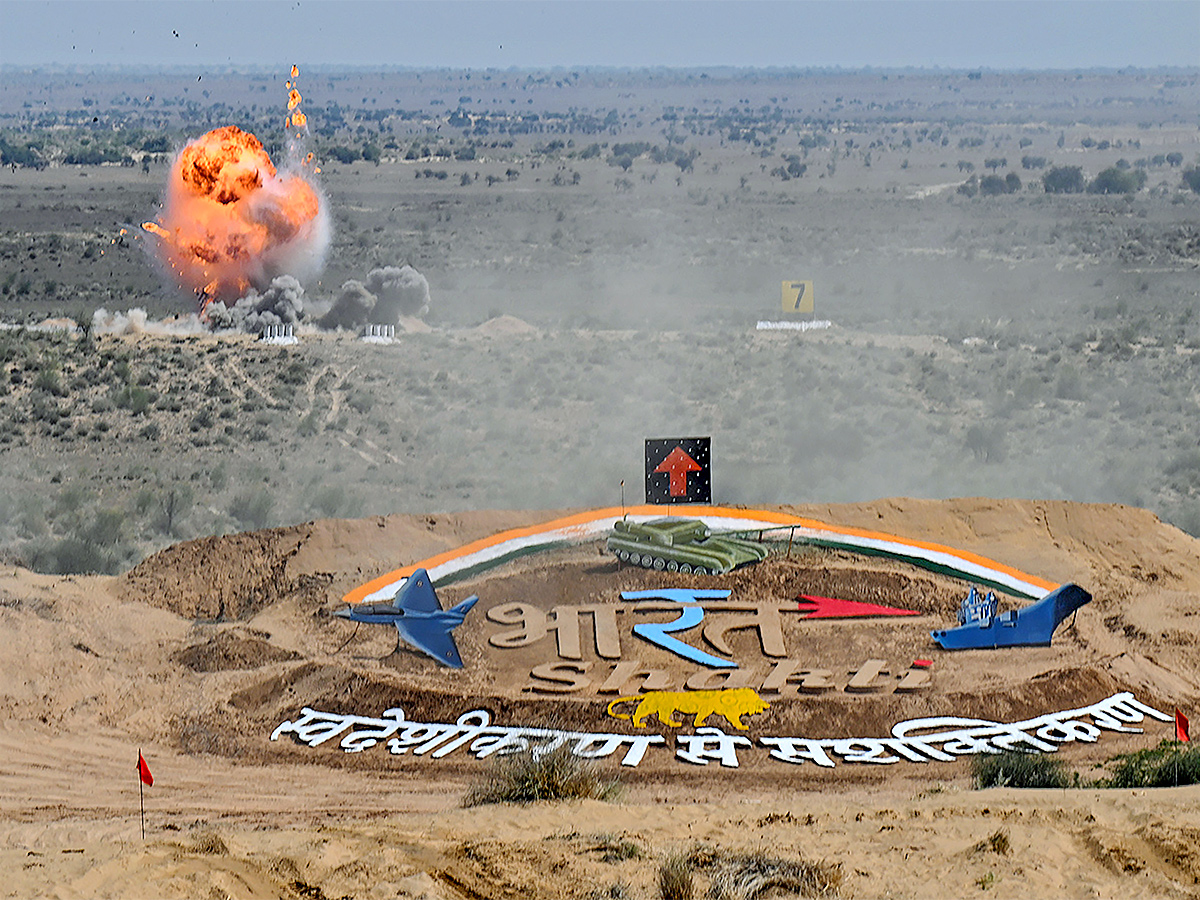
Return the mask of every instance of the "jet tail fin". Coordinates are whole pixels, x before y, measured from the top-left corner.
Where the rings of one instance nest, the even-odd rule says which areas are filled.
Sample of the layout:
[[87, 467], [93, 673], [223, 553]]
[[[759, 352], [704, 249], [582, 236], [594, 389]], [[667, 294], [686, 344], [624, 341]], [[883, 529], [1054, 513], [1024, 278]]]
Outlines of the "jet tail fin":
[[478, 595], [473, 595], [446, 611], [446, 612], [457, 614], [464, 617], [473, 607], [477, 603], [479, 599]]

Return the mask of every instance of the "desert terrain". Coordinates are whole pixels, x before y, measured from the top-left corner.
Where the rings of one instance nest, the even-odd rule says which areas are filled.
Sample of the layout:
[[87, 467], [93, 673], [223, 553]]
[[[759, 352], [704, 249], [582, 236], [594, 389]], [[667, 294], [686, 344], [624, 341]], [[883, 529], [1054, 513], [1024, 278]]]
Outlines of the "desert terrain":
[[[897, 562], [816, 549], [783, 553], [732, 575], [697, 578], [622, 567], [595, 542], [528, 557], [440, 590], [443, 606], [474, 592], [482, 605], [455, 631], [465, 668], [450, 670], [407, 648], [395, 653], [392, 632], [360, 633], [328, 615], [345, 589], [384, 572], [396, 558], [415, 561], [539, 517], [515, 512], [329, 521], [177, 544], [118, 576], [45, 576], [10, 567], [0, 582], [6, 655], [2, 838], [9, 896], [657, 897], [657, 869], [670, 853], [760, 854], [836, 867], [840, 897], [1014, 896], [1195, 897], [1200, 801], [1196, 786], [1158, 789], [972, 790], [969, 761], [792, 767], [743, 748], [739, 768], [688, 765], [655, 747], [636, 768], [598, 759], [604, 778], [620, 778], [618, 798], [459, 808], [467, 792], [495, 763], [460, 751], [442, 758], [391, 755], [380, 746], [349, 754], [335, 741], [314, 748], [271, 732], [302, 708], [370, 716], [400, 704], [413, 722], [450, 722], [469, 709], [490, 709], [497, 722], [632, 734], [686, 734], [652, 719], [640, 728], [604, 717], [612, 695], [539, 693], [525, 686], [540, 649], [496, 651], [489, 638], [501, 630], [486, 612], [516, 598], [541, 609], [572, 600], [617, 603], [613, 591], [693, 584], [785, 598], [804, 590], [915, 609], [920, 615], [895, 619], [789, 621], [790, 651], [844, 676], [866, 657], [932, 660], [930, 686], [908, 694], [782, 691], [745, 733], [834, 737], [877, 736], [901, 719], [950, 714], [1007, 722], [1094, 703], [1122, 689], [1160, 710], [1200, 698], [1196, 616], [1200, 563], [1196, 541], [1141, 510], [1111, 506], [979, 499], [809, 506], [791, 512], [936, 541], [1035, 572], [1088, 584], [1096, 599], [1060, 628], [1051, 647], [945, 653], [928, 634], [951, 621], [963, 583]], [[1088, 784], [1115, 754], [1153, 746], [1174, 732], [1171, 724], [1147, 719], [1142, 734], [1103, 732], [1096, 741], [1063, 744], [1057, 755]], [[144, 752], [157, 781], [146, 792], [147, 838], [139, 834], [136, 759]], [[680, 672], [663, 651], [640, 645], [638, 658]], [[739, 635], [733, 649], [743, 659], [754, 651]]]
[[[0, 71], [0, 576], [1, 854], [8, 896], [544, 898], [658, 897], [658, 867], [672, 854], [692, 854], [702, 896], [725, 859], [755, 853], [834, 866], [840, 897], [1193, 897], [1200, 882], [1200, 794], [1195, 786], [1141, 790], [1089, 788], [1111, 758], [1172, 737], [1170, 724], [1063, 745], [1057, 754], [1086, 786], [1062, 790], [972, 789], [969, 762], [784, 766], [756, 747], [737, 768], [685, 765], [658, 746], [636, 767], [597, 763], [622, 784], [617, 799], [460, 808], [491, 762], [460, 753], [436, 760], [270, 738], [305, 707], [374, 717], [395, 705], [431, 723], [485, 707], [500, 722], [676, 737], [695, 728], [614, 721], [596, 684], [569, 694], [530, 689], [548, 646], [497, 651], [495, 604], [619, 603], [619, 592], [673, 586], [680, 578], [618, 566], [597, 541], [532, 557], [438, 589], [444, 607], [477, 593], [481, 603], [455, 632], [466, 667], [448, 671], [383, 632], [329, 617], [344, 594], [376, 576], [508, 529], [640, 496], [645, 437], [712, 435], [714, 503], [774, 509], [977, 554], [1053, 583], [1075, 581], [1095, 597], [1046, 647], [943, 653], [928, 634], [951, 623], [968, 583], [892, 561], [810, 547], [691, 585], [784, 602], [808, 591], [915, 610], [902, 620], [785, 621], [788, 651], [838, 675], [836, 691], [771, 695], [750, 736], [880, 737], [901, 720], [946, 714], [1006, 722], [1092, 704], [1122, 690], [1166, 714], [1200, 701], [1200, 449], [1194, 428], [1200, 399], [1200, 196], [1187, 180], [1200, 162], [1198, 72], [304, 71], [308, 137], [334, 233], [322, 274], [305, 284], [294, 345], [204, 326], [193, 297], [163, 284], [138, 224], [157, 215], [172, 153], [205, 130], [230, 123], [255, 132], [282, 166], [285, 73], [142, 71]], [[317, 324], [353, 280], [406, 264], [429, 280], [429, 310], [401, 320], [390, 344]], [[911, 693], [846, 693], [841, 682], [867, 660], [932, 660], [929, 686]], [[820, 331], [760, 331], [756, 322], [781, 319], [780, 282], [813, 280]], [[680, 689], [691, 672], [622, 631], [621, 639]], [[140, 748], [154, 772], [141, 838], [135, 763]], [[1053, 192], [1049, 173], [1076, 167], [1080, 191]], [[730, 650], [767, 662], [747, 633], [731, 631]], [[612, 664], [584, 646], [589, 678]]]
[[[337, 516], [612, 504], [638, 478], [643, 438], [692, 432], [714, 437], [714, 501], [732, 503], [848, 502], [886, 496], [1014, 496], [1117, 502], [1147, 508], [1193, 534], [1200, 530], [1197, 445], [1197, 195], [1182, 178], [1197, 162], [1195, 72], [978, 73], [327, 73], [299, 76], [334, 236], [323, 273], [305, 286], [304, 340], [285, 348], [234, 333], [196, 334], [195, 299], [164, 288], [137, 225], [157, 215], [171, 151], [208, 128], [232, 122], [257, 133], [283, 166], [283, 73], [206, 74], [203, 90], [177, 72], [6, 73], [0, 118], [8, 156], [36, 163], [0, 169], [0, 320], [14, 326], [67, 318], [91, 328], [99, 308], [109, 312], [84, 340], [57, 331], [0, 333], [1, 548], [14, 560], [44, 571], [117, 571], [176, 539]], [[405, 263], [429, 279], [429, 311], [390, 347], [312, 325], [353, 280]], [[781, 320], [781, 280], [812, 279], [818, 317], [833, 326], [804, 334], [755, 331], [758, 320]], [[1085, 182], [1110, 169], [1144, 174], [1144, 186], [1132, 194], [1046, 193], [1042, 178], [1053, 168], [1078, 168]], [[958, 193], [971, 178], [1014, 173], [1022, 186], [1011, 194]], [[111, 164], [71, 165], [89, 150], [117, 155]], [[145, 309], [150, 327], [124, 317]]]

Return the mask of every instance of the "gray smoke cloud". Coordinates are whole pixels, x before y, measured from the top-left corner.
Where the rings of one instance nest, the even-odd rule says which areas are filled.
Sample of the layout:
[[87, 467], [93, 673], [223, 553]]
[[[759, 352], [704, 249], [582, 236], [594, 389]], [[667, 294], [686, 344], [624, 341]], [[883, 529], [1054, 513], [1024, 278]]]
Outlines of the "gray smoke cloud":
[[338, 296], [327, 314], [318, 320], [319, 327], [326, 329], [354, 329], [368, 322], [377, 302], [377, 297], [366, 288], [360, 280], [347, 280], [342, 286]]
[[282, 275], [274, 278], [267, 289], [261, 294], [253, 289], [231, 306], [215, 303], [211, 304], [206, 311], [213, 330], [238, 330], [253, 333], [261, 331], [264, 326], [295, 323], [299, 322], [303, 314], [305, 301], [304, 288], [294, 276]]
[[409, 265], [399, 267], [389, 266], [375, 269], [368, 273], [365, 283], [357, 280], [346, 281], [329, 311], [318, 323], [320, 327], [329, 329], [336, 328], [352, 329], [368, 324], [398, 325], [402, 316], [421, 316], [428, 312], [430, 304], [429, 284], [426, 277]]
[[233, 304], [211, 303], [205, 311], [206, 322], [194, 314], [162, 321], [150, 320], [143, 309], [131, 309], [124, 313], [111, 313], [104, 309], [95, 310], [92, 326], [97, 334], [185, 334], [233, 330], [256, 334], [269, 325], [300, 324], [306, 320], [325, 330], [341, 329], [354, 330], [368, 324], [399, 325], [401, 317], [420, 316], [428, 312], [430, 293], [427, 278], [410, 266], [376, 268], [369, 273], [365, 283], [354, 279], [345, 281], [334, 301], [308, 299], [301, 281], [290, 275], [275, 276], [262, 293], [252, 288]]
[[397, 324], [400, 316], [421, 316], [428, 312], [430, 301], [429, 285], [426, 278], [409, 265], [399, 267], [389, 266], [372, 270], [366, 279], [365, 287], [378, 298], [370, 321], [375, 324]]

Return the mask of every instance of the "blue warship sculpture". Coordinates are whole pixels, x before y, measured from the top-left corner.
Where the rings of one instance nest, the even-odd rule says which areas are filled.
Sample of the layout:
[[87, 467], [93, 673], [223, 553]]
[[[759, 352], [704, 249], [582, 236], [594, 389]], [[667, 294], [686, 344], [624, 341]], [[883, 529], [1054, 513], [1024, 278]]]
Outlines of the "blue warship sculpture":
[[996, 615], [996, 599], [990, 592], [985, 600], [980, 600], [974, 586], [959, 610], [960, 627], [931, 631], [932, 638], [945, 650], [984, 649], [1018, 646], [1049, 646], [1054, 632], [1061, 622], [1093, 598], [1089, 593], [1071, 582], [1062, 585], [1032, 605]]

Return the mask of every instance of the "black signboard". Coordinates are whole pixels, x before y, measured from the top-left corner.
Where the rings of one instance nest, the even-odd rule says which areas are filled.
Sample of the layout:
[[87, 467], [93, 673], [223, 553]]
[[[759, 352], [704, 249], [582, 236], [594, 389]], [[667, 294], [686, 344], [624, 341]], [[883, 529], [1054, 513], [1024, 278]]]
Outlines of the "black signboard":
[[710, 452], [711, 437], [691, 437], [668, 439], [645, 439], [645, 501], [649, 504], [694, 503], [711, 503]]

